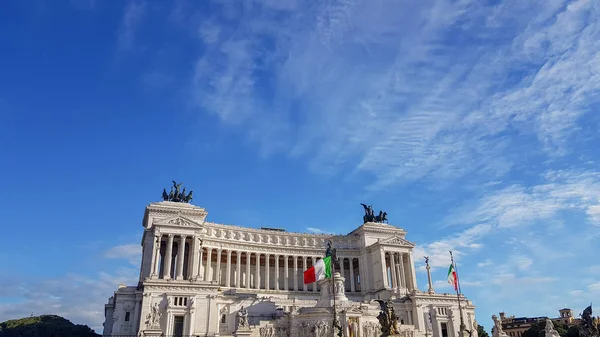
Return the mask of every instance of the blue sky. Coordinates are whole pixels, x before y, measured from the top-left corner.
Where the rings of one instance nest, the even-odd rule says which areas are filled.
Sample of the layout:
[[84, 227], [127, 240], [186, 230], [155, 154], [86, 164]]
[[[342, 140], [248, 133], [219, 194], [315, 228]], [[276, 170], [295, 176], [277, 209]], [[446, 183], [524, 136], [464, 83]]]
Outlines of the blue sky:
[[138, 270], [143, 211], [174, 178], [194, 190], [194, 203], [209, 210], [209, 221], [249, 226], [284, 227], [291, 231], [347, 233], [362, 223], [362, 201], [389, 212], [390, 223], [407, 229], [408, 239], [417, 243], [419, 285], [424, 290], [427, 282], [420, 256], [430, 255], [437, 292], [451, 291], [444, 281], [450, 250], [456, 253], [464, 293], [477, 305], [478, 322], [489, 328], [492, 314], [502, 311], [519, 316], [555, 315], [565, 305], [580, 313], [589, 302], [600, 300], [600, 264], [597, 259], [600, 228], [600, 180], [598, 140], [600, 96], [600, 1], [509, 1], [260, 0], [238, 1], [30, 1], [0, 3], [0, 156], [2, 163], [3, 242], [0, 252], [0, 320], [51, 312], [101, 330], [104, 303], [120, 281], [134, 285]]

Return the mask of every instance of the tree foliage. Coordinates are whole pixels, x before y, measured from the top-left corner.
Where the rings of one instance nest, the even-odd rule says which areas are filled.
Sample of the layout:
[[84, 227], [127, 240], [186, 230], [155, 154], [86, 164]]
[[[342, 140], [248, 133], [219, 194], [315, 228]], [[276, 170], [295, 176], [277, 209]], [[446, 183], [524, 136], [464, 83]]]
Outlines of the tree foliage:
[[91, 328], [85, 325], [76, 325], [64, 318], [56, 315], [43, 315], [12, 320], [0, 323], [0, 337], [36, 337], [49, 336], [60, 337], [64, 336], [83, 337], [100, 337], [100, 335], [96, 334]]
[[[579, 333], [577, 327], [574, 326], [570, 327], [563, 323], [559, 321], [553, 321], [554, 329], [558, 332], [561, 337], [579, 337]], [[546, 324], [545, 320], [533, 324], [527, 331], [523, 332], [522, 337], [545, 337], [545, 328]]]
[[489, 335], [485, 330], [483, 326], [479, 325], [478, 324], [477, 330], [478, 336], [481, 337], [489, 337]]

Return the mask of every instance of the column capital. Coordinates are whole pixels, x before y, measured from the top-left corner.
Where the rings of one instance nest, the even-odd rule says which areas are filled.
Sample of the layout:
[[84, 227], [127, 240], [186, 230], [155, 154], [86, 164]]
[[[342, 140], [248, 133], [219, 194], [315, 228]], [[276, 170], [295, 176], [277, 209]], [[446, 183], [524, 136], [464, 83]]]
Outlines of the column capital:
[[179, 236], [183, 239], [186, 239], [187, 237], [187, 235], [183, 234], [182, 234]]
[[169, 233], [168, 236], [169, 239], [173, 239], [174, 235], [173, 233]]
[[232, 252], [231, 250], [227, 250], [227, 256], [231, 256]]

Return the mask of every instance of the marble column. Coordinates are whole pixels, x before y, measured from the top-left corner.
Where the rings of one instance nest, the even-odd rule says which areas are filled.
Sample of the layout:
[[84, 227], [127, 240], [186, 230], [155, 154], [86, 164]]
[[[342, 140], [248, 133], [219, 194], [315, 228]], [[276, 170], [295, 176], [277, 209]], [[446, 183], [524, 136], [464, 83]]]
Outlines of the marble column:
[[180, 280], [183, 279], [184, 254], [185, 250], [185, 244], [186, 236], [181, 234], [180, 239], [178, 246], [177, 261], [177, 273], [176, 280]]
[[346, 286], [346, 282], [348, 281], [346, 277], [345, 277], [345, 273], [344, 262], [345, 258], [343, 257], [341, 257], [339, 258], [340, 262], [340, 272], [341, 276], [345, 278], [345, 280], [343, 287], [345, 292]]
[[225, 285], [226, 287], [230, 287], [231, 283], [231, 257], [232, 251], [228, 249], [227, 252], [227, 257], [226, 276], [226, 280]]
[[283, 290], [286, 291], [288, 290], [289, 286], [289, 270], [288, 263], [289, 257], [288, 255], [284, 255], [284, 279], [285, 281]]
[[392, 284], [393, 282], [392, 288], [397, 291], [397, 289], [399, 289], [398, 285], [398, 281], [396, 276], [395, 267], [395, 254], [394, 252], [390, 252], [389, 254], [390, 262], [390, 273], [392, 277]]
[[270, 267], [270, 254], [265, 254], [265, 288], [266, 290], [270, 290]]
[[164, 280], [165, 279], [171, 279], [171, 271], [172, 257], [173, 241], [174, 235], [172, 234], [168, 234], [168, 241], [166, 250], [165, 255], [165, 263], [163, 275]]
[[405, 270], [405, 262], [404, 253], [400, 253], [399, 256], [400, 271], [402, 282], [402, 287], [406, 289], [408, 288], [407, 286], [407, 282]]
[[394, 253], [393, 258], [394, 258], [395, 268], [394, 272], [396, 276], [398, 292], [401, 292], [403, 287], [403, 283], [400, 271], [400, 258], [399, 260], [400, 253]]
[[[307, 264], [307, 257], [305, 256], [303, 256], [303, 269], [304, 271], [308, 269]], [[304, 283], [304, 280], [303, 282], [303, 291], [307, 291], [307, 284]]]
[[250, 269], [251, 253], [248, 253], [247, 251], [246, 265], [246, 281], [245, 288], [250, 288], [250, 279], [251, 281], [250, 273]]
[[360, 282], [361, 292], [368, 292], [371, 286], [371, 282], [369, 278], [372, 274], [372, 272], [369, 267], [373, 265], [369, 265], [367, 256], [365, 255], [364, 255], [360, 257], [359, 266], [359, 268], [363, 268], [359, 270], [360, 278]]
[[201, 247], [200, 246], [199, 260], [198, 265], [197, 276], [199, 279], [203, 279], [203, 258], [203, 250], [205, 250]]
[[216, 280], [218, 285], [222, 285], [221, 268], [222, 249], [218, 249], [217, 252], [216, 271]]
[[427, 261], [426, 266], [426, 267], [428, 278], [428, 293], [431, 294], [435, 293], [434, 289], [433, 289], [431, 273], [429, 264]]
[[275, 285], [274, 290], [279, 290], [279, 255], [275, 255]]
[[152, 271], [150, 277], [154, 278], [158, 276], [160, 257], [161, 235], [162, 234], [155, 234], [154, 239], [153, 256]]
[[294, 265], [293, 269], [294, 285], [294, 290], [297, 291], [298, 291], [298, 258], [297, 256], [293, 256], [294, 261], [293, 265]]
[[211, 281], [213, 280], [212, 269], [212, 251], [213, 249], [209, 247], [208, 249], [207, 247], [207, 260], [205, 270], [205, 281]]
[[383, 287], [386, 288], [389, 286], [389, 282], [387, 270], [387, 265], [385, 257], [385, 252], [382, 248], [380, 251], [381, 266], [381, 270], [383, 278]]
[[[188, 271], [189, 277], [187, 278], [192, 279], [196, 279], [198, 274], [198, 269], [199, 265], [198, 260], [199, 258], [200, 240], [195, 234], [192, 239], [192, 265], [191, 272]], [[188, 270], [190, 270], [189, 268], [188, 266]]]
[[355, 280], [354, 273], [353, 262], [354, 258], [349, 258], [350, 278], [350, 290], [351, 292], [355, 292]]
[[260, 289], [261, 278], [260, 271], [260, 255], [262, 254], [257, 253], [256, 255], [255, 274], [255, 285], [254, 283], [255, 289]]
[[411, 276], [411, 281], [412, 289], [410, 290], [418, 290], [418, 287], [416, 281], [416, 271], [414, 267], [414, 263], [413, 256], [412, 252], [409, 252], [408, 256], [409, 260], [409, 268], [411, 272], [410, 274]]
[[241, 253], [240, 251], [236, 251], [236, 272], [235, 285], [237, 288], [241, 288]]

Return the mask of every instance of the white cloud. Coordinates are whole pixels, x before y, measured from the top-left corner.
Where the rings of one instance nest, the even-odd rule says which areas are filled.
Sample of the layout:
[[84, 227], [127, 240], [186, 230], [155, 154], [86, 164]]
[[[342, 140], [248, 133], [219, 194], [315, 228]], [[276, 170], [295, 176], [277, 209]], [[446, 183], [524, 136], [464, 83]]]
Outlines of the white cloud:
[[[549, 155], [566, 154], [572, 147], [568, 144], [600, 85], [598, 56], [600, 51], [598, 21], [585, 18], [597, 17], [599, 5], [592, 1], [578, 1], [564, 7], [565, 1], [533, 1], [520, 5], [502, 3], [491, 7], [460, 1], [437, 0], [430, 3], [331, 0], [298, 7], [293, 3], [275, 7], [263, 2], [236, 12], [222, 3], [225, 18], [239, 20], [234, 30], [228, 29], [217, 19], [204, 20], [200, 30], [205, 52], [198, 59], [193, 78], [192, 97], [200, 108], [218, 116], [225, 124], [240, 125], [259, 146], [262, 152], [287, 151], [296, 156], [307, 156], [311, 168], [320, 172], [368, 172], [377, 180], [369, 188], [380, 189], [395, 183], [429, 177], [445, 182], [468, 176], [501, 177], [520, 161], [512, 152], [518, 147], [544, 148]], [[522, 141], [538, 138], [538, 146]]]
[[[450, 253], [451, 250], [455, 258], [459, 258], [467, 253], [482, 248], [482, 243], [480, 241], [485, 235], [489, 233], [492, 227], [489, 225], [478, 225], [455, 235], [449, 236], [441, 240], [415, 247], [414, 252], [414, 256], [430, 256], [430, 267], [434, 270], [437, 268], [448, 268], [451, 262]], [[457, 267], [461, 265], [457, 260]], [[416, 262], [420, 265], [420, 260]], [[424, 268], [421, 265], [420, 269]]]
[[147, 11], [147, 5], [145, 1], [130, 0], [126, 7], [118, 34], [118, 45], [119, 49], [124, 51], [129, 50], [135, 45], [135, 35], [138, 28]]
[[141, 263], [142, 247], [138, 244], [127, 244], [123, 245], [115, 246], [105, 252], [104, 255], [105, 258], [114, 259], [126, 259], [132, 264], [137, 266]]
[[101, 333], [104, 319], [104, 311], [103, 306], [116, 289], [119, 283], [136, 284], [138, 271], [134, 268], [129, 269], [118, 269], [112, 273], [101, 272], [93, 276], [84, 276], [76, 274], [65, 275], [61, 277], [41, 280], [35, 279], [24, 279], [20, 277], [7, 279], [2, 277], [2, 298], [16, 298], [16, 300], [0, 303], [0, 321], [25, 317], [32, 315], [52, 314], [59, 315], [70, 320], [75, 324], [85, 324]]
[[481, 268], [491, 266], [493, 265], [493, 262], [489, 259], [484, 260], [486, 261], [480, 262], [476, 265], [478, 266], [476, 267]]
[[600, 282], [595, 282], [593, 283], [588, 285], [587, 287], [590, 292], [596, 295], [600, 295]]
[[543, 176], [544, 181], [540, 184], [529, 187], [514, 185], [500, 189], [484, 196], [475, 208], [471, 210], [462, 210], [460, 215], [454, 215], [448, 219], [449, 223], [459, 224], [480, 223], [488, 223], [503, 228], [509, 228], [533, 224], [540, 220], [551, 221], [560, 211], [584, 211], [588, 216], [588, 222], [595, 224], [600, 224], [596, 215], [600, 202], [600, 172], [554, 171], [548, 171]]
[[584, 291], [580, 290], [576, 289], [578, 290], [574, 290], [568, 291], [568, 293], [569, 295], [575, 297], [580, 297], [584, 295]]
[[3, 274], [0, 278], [0, 298], [10, 300], [0, 302], [0, 321], [25, 317], [32, 315], [53, 314], [62, 316], [70, 320], [75, 324], [85, 324], [101, 333], [104, 320], [104, 304], [122, 282], [129, 285], [138, 283], [141, 248], [138, 244], [127, 244], [112, 247], [104, 252], [103, 258], [127, 260], [133, 266], [123, 267], [117, 260], [112, 264], [110, 272], [100, 271], [93, 275], [85, 275], [75, 272], [56, 277], [43, 279], [29, 278], [24, 276]]

